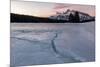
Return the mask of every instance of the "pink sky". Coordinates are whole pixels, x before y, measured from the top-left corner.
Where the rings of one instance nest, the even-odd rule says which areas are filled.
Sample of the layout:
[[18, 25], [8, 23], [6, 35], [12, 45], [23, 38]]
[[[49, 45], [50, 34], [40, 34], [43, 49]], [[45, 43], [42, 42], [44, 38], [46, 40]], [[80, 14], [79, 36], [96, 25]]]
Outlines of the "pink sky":
[[22, 1], [11, 1], [11, 13], [15, 13], [29, 15], [37, 16], [42, 17], [46, 17], [56, 14], [57, 11], [60, 12], [66, 11], [67, 9], [76, 10], [87, 13], [92, 16], [95, 16], [95, 6], [91, 5], [85, 5], [71, 4], [66, 4], [56, 3], [52, 3], [38, 2], [30, 1], [32, 2]]

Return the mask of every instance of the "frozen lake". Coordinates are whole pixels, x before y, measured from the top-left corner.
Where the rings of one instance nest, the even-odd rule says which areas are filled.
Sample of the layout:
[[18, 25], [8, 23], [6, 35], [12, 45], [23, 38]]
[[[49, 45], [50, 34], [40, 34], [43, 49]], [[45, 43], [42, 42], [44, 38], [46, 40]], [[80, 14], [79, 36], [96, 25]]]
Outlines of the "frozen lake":
[[83, 62], [94, 61], [95, 59], [95, 22], [89, 22], [87, 23], [11, 23], [11, 60], [11, 65], [12, 67], [17, 66], [25, 66], [32, 65], [49, 64], [53, 64], [66, 63]]

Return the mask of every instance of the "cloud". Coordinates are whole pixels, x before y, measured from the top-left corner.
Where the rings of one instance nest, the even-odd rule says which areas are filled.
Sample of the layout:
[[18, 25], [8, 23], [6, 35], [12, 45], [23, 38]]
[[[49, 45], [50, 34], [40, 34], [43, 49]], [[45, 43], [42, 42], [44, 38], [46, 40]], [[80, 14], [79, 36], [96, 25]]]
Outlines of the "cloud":
[[54, 9], [58, 10], [56, 9], [61, 9], [65, 8], [70, 7], [70, 5], [64, 4], [56, 4], [54, 8]]

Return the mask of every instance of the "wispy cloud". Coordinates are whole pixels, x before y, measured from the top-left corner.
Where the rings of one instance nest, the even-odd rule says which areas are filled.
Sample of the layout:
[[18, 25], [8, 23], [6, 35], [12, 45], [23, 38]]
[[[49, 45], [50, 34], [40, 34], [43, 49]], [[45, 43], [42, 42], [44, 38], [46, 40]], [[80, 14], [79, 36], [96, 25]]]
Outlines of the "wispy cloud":
[[54, 8], [56, 10], [66, 8], [71, 7], [71, 5], [63, 4], [56, 4]]

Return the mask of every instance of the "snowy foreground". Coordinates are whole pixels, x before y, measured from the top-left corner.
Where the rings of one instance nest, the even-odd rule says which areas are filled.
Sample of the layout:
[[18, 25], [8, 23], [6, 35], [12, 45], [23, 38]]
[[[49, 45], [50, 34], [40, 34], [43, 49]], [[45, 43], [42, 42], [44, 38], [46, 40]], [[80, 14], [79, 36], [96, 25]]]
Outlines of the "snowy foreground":
[[49, 64], [67, 63], [79, 62], [83, 62], [94, 61], [95, 59], [95, 27], [95, 23], [93, 22], [90, 22], [86, 23], [74, 23], [76, 24], [70, 23], [37, 23], [11, 23], [11, 65], [12, 67], [17, 66], [25, 66], [32, 65]]

